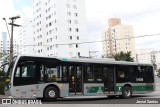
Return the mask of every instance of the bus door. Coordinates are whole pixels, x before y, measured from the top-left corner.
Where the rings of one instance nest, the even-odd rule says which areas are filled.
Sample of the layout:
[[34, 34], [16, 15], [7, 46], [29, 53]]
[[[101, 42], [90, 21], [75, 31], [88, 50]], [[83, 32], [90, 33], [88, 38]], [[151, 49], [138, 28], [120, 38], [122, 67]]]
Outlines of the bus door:
[[115, 92], [115, 73], [114, 66], [105, 66], [103, 67], [104, 77], [104, 93], [107, 94], [114, 94]]
[[70, 95], [82, 95], [82, 66], [76, 66], [78, 65], [74, 66], [69, 66], [69, 91]]

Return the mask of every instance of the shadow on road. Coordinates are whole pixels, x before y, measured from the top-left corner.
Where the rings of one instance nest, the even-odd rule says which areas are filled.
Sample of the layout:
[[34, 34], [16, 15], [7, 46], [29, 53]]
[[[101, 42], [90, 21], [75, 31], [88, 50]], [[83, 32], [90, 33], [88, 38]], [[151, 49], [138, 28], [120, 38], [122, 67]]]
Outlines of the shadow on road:
[[55, 101], [51, 101], [43, 100], [43, 102], [57, 102], [55, 103], [61, 102], [65, 102], [63, 103], [67, 102], [68, 103], [81, 102], [83, 101], [84, 102], [100, 101], [105, 100], [109, 101], [110, 100], [115, 100], [113, 99], [118, 100], [116, 99], [121, 100], [128, 100], [140, 98], [147, 97], [146, 95], [133, 95], [135, 96], [130, 97], [132, 98], [126, 99], [121, 98], [123, 97], [117, 96], [113, 98], [107, 98], [109, 97], [101, 98], [60, 98]]

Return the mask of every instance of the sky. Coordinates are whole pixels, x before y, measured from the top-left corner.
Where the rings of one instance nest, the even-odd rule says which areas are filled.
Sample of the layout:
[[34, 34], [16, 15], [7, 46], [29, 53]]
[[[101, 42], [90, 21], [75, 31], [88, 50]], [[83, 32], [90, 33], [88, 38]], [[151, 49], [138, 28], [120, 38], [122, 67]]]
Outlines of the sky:
[[[102, 31], [106, 29], [108, 25], [108, 19], [111, 18], [119, 18], [122, 20], [122, 24], [133, 25], [134, 35], [135, 37], [140, 36], [154, 34], [159, 34], [160, 32], [160, 0], [85, 0], [86, 6], [87, 25], [88, 33], [88, 38], [90, 38], [86, 41], [90, 41], [101, 40], [101, 37]], [[1, 19], [4, 17], [8, 18], [9, 17], [15, 15], [20, 15], [26, 17], [31, 17], [32, 15], [32, 0], [1, 0], [0, 7], [0, 30], [2, 31], [6, 31], [6, 29], [5, 22]], [[158, 51], [160, 50], [159, 45], [160, 47], [160, 35], [156, 35], [156, 36], [140, 38], [135, 39], [136, 50], [137, 49], [143, 49], [152, 48]], [[92, 43], [94, 44], [90, 44], [90, 50], [93, 51], [97, 51], [102, 52], [102, 44], [100, 43]]]

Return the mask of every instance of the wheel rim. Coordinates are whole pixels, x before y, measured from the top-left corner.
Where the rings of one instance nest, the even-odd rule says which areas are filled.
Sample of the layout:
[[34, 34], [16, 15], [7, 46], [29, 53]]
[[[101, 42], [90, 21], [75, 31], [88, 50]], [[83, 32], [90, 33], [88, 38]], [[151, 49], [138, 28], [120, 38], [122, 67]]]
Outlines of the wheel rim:
[[131, 92], [128, 88], [125, 92], [125, 96], [130, 96]]
[[52, 98], [55, 97], [55, 91], [53, 90], [49, 90], [48, 94], [50, 98], [51, 96]]

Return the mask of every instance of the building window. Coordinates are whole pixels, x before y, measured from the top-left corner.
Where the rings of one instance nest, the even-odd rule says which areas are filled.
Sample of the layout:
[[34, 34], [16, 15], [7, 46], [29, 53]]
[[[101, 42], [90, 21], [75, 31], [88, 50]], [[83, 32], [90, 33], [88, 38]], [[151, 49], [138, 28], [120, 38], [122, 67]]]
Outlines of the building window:
[[79, 29], [77, 28], [74, 29], [76, 30], [74, 31], [79, 32]]
[[49, 51], [49, 47], [47, 47], [47, 51]]
[[49, 26], [52, 26], [52, 23], [50, 21]]
[[78, 13], [74, 13], [74, 14], [77, 18], [78, 14]]
[[68, 23], [71, 24], [71, 20], [67, 20]]
[[79, 36], [77, 36], [77, 40], [79, 40]]
[[80, 56], [80, 52], [78, 52], [77, 55]]
[[72, 29], [73, 28], [68, 28], [71, 33]]
[[71, 12], [67, 12], [67, 15], [70, 16], [71, 16]]
[[69, 39], [72, 40], [72, 36], [69, 36]]
[[78, 48], [78, 44], [76, 44], [76, 48]]

